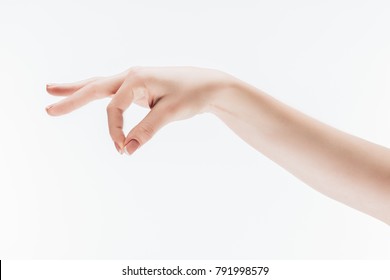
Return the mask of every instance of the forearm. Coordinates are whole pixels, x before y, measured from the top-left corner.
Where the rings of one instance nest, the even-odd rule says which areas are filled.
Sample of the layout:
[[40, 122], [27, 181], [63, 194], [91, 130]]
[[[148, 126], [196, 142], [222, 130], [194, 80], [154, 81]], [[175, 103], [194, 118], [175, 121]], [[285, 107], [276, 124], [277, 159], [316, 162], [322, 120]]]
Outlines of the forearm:
[[390, 150], [345, 133], [322, 123], [299, 112], [278, 101], [257, 89], [240, 81], [236, 81], [226, 89], [216, 94], [211, 102], [210, 110], [216, 115], [244, 140], [263, 154], [312, 187], [328, 196], [382, 220], [390, 225]]

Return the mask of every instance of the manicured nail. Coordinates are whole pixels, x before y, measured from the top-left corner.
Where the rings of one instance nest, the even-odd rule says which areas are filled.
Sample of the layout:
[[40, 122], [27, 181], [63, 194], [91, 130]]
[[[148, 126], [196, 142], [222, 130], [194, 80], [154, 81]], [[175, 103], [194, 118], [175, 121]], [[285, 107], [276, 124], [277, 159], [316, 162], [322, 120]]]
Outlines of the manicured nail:
[[122, 156], [123, 152], [123, 151], [120, 147], [115, 141], [114, 143], [116, 148], [119, 154], [120, 153]]
[[48, 105], [46, 108], [46, 112], [47, 111], [55, 105], [53, 103], [52, 105]]
[[138, 148], [139, 148], [140, 144], [137, 140], [133, 139], [124, 147], [124, 149], [126, 154], [129, 155], [133, 154]]

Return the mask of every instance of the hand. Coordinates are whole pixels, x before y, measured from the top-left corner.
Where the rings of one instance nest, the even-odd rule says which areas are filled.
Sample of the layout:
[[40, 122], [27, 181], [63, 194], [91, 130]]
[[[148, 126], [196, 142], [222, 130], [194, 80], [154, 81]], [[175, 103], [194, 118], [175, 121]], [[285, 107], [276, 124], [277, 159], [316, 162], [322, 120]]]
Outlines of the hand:
[[[189, 118], [197, 114], [209, 111], [209, 106], [214, 94], [225, 89], [232, 77], [222, 72], [214, 70], [189, 67], [147, 68], [135, 67], [116, 75], [108, 77], [97, 77], [74, 83], [64, 84], [47, 84], [48, 93], [58, 96], [68, 96], [59, 102], [46, 107], [47, 113], [53, 116], [57, 116], [69, 113], [81, 107], [94, 100], [109, 97], [113, 97], [107, 108], [109, 132], [118, 152], [131, 154], [150, 139], [160, 128], [172, 121]], [[144, 107], [150, 108], [150, 111], [143, 120], [130, 131], [125, 138], [123, 130], [123, 113], [133, 102]]]
[[[55, 116], [69, 113], [93, 100], [105, 97], [113, 97], [107, 109], [110, 134], [119, 153], [125, 151], [131, 154], [140, 146], [147, 142], [160, 128], [172, 121], [188, 118], [202, 112], [212, 112], [250, 145], [314, 188], [328, 196], [375, 217], [390, 225], [390, 149], [375, 144], [353, 136], [326, 125], [284, 104], [258, 89], [219, 71], [186, 67], [172, 67], [170, 68], [134, 68], [114, 76], [103, 78], [94, 78], [72, 84], [48, 85], [47, 89], [52, 95], [69, 96], [59, 102], [47, 107], [47, 113]], [[132, 102], [148, 107], [150, 111], [144, 119], [130, 131], [126, 138], [123, 132], [123, 113]]]

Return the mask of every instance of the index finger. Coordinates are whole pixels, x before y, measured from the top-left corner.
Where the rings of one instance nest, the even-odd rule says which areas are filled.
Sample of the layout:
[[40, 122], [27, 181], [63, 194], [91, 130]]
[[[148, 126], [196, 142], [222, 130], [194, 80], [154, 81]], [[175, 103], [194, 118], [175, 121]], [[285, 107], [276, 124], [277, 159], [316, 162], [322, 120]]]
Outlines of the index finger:
[[116, 93], [112, 100], [107, 107], [107, 111], [109, 131], [111, 137], [115, 144], [115, 145], [119, 151], [122, 155], [124, 146], [125, 136], [123, 132], [123, 113], [131, 104], [134, 98], [133, 87], [134, 86], [131, 79], [126, 79], [120, 87]]

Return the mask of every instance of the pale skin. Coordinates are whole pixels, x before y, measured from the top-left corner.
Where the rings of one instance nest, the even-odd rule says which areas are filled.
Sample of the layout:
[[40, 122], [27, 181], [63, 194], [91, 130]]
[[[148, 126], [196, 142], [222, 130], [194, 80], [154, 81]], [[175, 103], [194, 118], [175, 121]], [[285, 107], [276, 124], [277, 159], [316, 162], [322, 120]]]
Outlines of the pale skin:
[[[136, 67], [110, 77], [97, 77], [78, 82], [65, 84], [48, 84], [47, 91], [53, 95], [66, 97], [62, 100], [45, 108], [49, 115], [58, 116], [69, 113], [94, 100], [109, 97], [113, 98], [107, 107], [109, 133], [118, 152], [132, 154], [154, 136], [157, 131], [170, 122], [189, 118], [198, 114], [208, 112], [214, 114], [250, 145], [319, 192], [376, 218], [390, 225], [390, 149], [378, 145], [348, 134], [318, 121], [278, 101], [262, 91], [228, 74], [215, 70], [190, 67]], [[151, 109], [145, 118], [126, 135], [123, 131], [123, 113], [133, 102]]]

